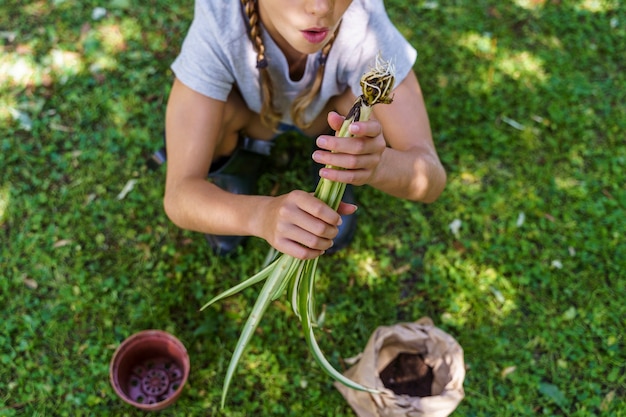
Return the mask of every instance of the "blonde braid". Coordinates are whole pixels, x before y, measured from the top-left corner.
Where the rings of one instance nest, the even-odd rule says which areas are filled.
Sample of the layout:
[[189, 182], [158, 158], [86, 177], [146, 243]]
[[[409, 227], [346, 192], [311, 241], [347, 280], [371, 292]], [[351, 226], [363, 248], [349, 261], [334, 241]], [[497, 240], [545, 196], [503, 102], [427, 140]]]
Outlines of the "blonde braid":
[[277, 126], [283, 116], [275, 108], [273, 104], [273, 86], [271, 78], [267, 69], [268, 64], [265, 54], [265, 46], [262, 39], [260, 21], [258, 13], [256, 9], [256, 0], [241, 0], [247, 17], [248, 18], [250, 31], [249, 36], [257, 53], [257, 68], [259, 68], [262, 103], [261, 114], [260, 114], [262, 122], [267, 126], [273, 129]]
[[292, 104], [291, 111], [291, 116], [296, 126], [302, 129], [306, 129], [312, 125], [313, 120], [308, 121], [304, 120], [304, 112], [312, 102], [317, 94], [319, 93], [323, 79], [326, 61], [336, 35], [334, 33], [327, 44], [323, 48], [319, 60], [319, 64], [314, 81], [309, 88], [302, 91], [296, 98]]

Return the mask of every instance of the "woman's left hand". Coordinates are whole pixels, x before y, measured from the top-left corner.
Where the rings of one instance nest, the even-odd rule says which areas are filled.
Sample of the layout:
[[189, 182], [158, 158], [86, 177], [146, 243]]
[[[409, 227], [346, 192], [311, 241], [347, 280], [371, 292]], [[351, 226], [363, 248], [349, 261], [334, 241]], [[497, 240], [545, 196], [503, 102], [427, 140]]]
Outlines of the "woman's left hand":
[[[382, 134], [382, 127], [378, 121], [370, 119], [366, 122], [356, 122], [351, 125], [350, 132], [355, 137], [337, 137], [329, 135], [320, 135], [316, 142], [319, 149], [314, 152], [312, 157], [318, 163], [325, 165], [330, 165], [343, 169], [322, 168], [319, 173], [321, 177], [349, 184], [360, 185], [368, 184], [370, 179], [374, 177], [386, 147], [386, 143]], [[345, 118], [334, 111], [328, 114], [328, 123], [333, 130], [339, 130]]]

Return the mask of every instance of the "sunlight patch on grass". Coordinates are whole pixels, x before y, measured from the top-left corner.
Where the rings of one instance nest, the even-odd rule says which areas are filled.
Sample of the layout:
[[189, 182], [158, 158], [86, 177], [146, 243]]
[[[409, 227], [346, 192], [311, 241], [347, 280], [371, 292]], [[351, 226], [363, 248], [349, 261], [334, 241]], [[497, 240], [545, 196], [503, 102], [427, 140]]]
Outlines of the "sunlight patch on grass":
[[584, 183], [582, 181], [572, 178], [566, 178], [558, 176], [555, 176], [554, 181], [555, 179], [555, 184], [558, 188], [562, 190], [577, 189], [584, 187]]
[[495, 267], [487, 265], [480, 265], [468, 260], [449, 263], [447, 253], [437, 253], [430, 262], [437, 265], [440, 270], [446, 272], [443, 278], [447, 283], [446, 297], [449, 301], [441, 317], [442, 321], [455, 326], [465, 326], [469, 317], [481, 317], [493, 323], [499, 323], [517, 309], [517, 292], [510, 280], [497, 271]]
[[111, 24], [113, 25], [104, 25], [98, 28], [98, 38], [101, 39], [104, 50], [108, 53], [118, 53], [126, 50], [126, 43], [125, 38], [119, 25]]
[[[146, 35], [145, 31], [137, 20], [132, 18], [123, 18], [120, 23], [120, 30], [123, 35], [127, 41], [140, 41], [144, 39]], [[151, 36], [155, 36], [154, 34]]]
[[515, 0], [514, 3], [519, 7], [528, 10], [533, 10], [541, 8], [545, 4], [545, 0]]
[[[579, 10], [583, 10], [595, 13], [604, 12], [619, 8], [619, 0], [582, 0], [574, 7]], [[536, 10], [542, 8], [545, 4], [547, 0], [515, 0], [514, 3], [519, 7], [528, 10]]]
[[16, 104], [15, 99], [11, 94], [7, 94], [2, 90], [0, 90], [0, 122], [4, 122], [0, 126], [0, 128], [5, 128], [5, 123], [9, 123], [13, 119], [14, 113], [14, 109]]
[[497, 43], [495, 39], [488, 33], [480, 34], [472, 32], [462, 35], [457, 43], [466, 48], [475, 54], [476, 56], [486, 58], [492, 58], [495, 54], [497, 50]]
[[606, 12], [613, 9], [617, 10], [619, 6], [619, 0], [584, 0], [576, 7], [580, 10], [584, 10], [595, 13]]
[[461, 171], [459, 177], [461, 183], [461, 187], [465, 188], [469, 191], [475, 192], [479, 192], [483, 189], [482, 185], [483, 175], [479, 175], [475, 173], [467, 171]]
[[4, 223], [5, 214], [9, 205], [10, 201], [10, 188], [9, 184], [4, 184], [0, 189], [0, 224]]
[[[127, 49], [126, 38], [141, 38], [141, 32], [137, 27], [136, 22], [129, 21], [119, 25], [113, 24], [100, 26], [85, 33], [82, 42], [83, 53], [57, 48], [51, 49], [47, 55], [38, 60], [33, 52], [34, 48], [29, 44], [20, 45], [15, 52], [3, 52], [0, 56], [0, 86], [19, 87], [28, 87], [46, 85], [52, 82], [52, 77], [57, 77], [62, 84], [84, 71], [87, 61], [91, 62], [90, 71], [94, 72], [112, 70], [118, 66], [115, 56]], [[5, 37], [10, 36], [7, 31]]]
[[43, 16], [47, 13], [49, 13], [50, 8], [46, 1], [40, 0], [41, 1], [28, 2], [28, 4], [24, 5], [21, 11], [27, 15], [39, 17], [39, 16]]
[[492, 162], [477, 162], [473, 157], [469, 156], [467, 161], [458, 167], [457, 172], [450, 172], [446, 186], [446, 190], [455, 195], [472, 196], [481, 195], [485, 190], [485, 179], [495, 172], [503, 172]]
[[3, 74], [0, 78], [0, 86], [7, 86], [12, 85], [25, 86], [32, 83], [37, 84], [41, 83], [42, 70], [34, 61], [33, 57], [30, 55], [24, 55], [16, 53], [12, 53], [3, 52], [0, 56], [0, 74]]
[[356, 260], [358, 266], [357, 275], [357, 282], [361, 285], [367, 285], [371, 286], [377, 283], [376, 282], [381, 280], [380, 268], [379, 261], [376, 257], [371, 254], [358, 258], [361, 258]]
[[533, 81], [546, 82], [547, 76], [544, 67], [544, 61], [527, 51], [522, 51], [524, 52], [508, 54], [497, 60], [496, 65], [499, 70], [509, 76], [513, 79], [519, 81]]
[[57, 49], [53, 49], [49, 54], [48, 58], [44, 61], [49, 63], [50, 67], [55, 75], [59, 77], [61, 83], [64, 84], [72, 77], [77, 75], [84, 69], [84, 61], [79, 53]]
[[115, 70], [119, 65], [117, 60], [112, 55], [103, 54], [93, 58], [93, 61], [89, 68], [90, 72], [93, 74], [97, 74]]
[[142, 109], [143, 104], [139, 96], [132, 95], [119, 98], [113, 98], [107, 101], [111, 117], [114, 125], [120, 128], [124, 128], [128, 123], [130, 118], [137, 113], [137, 109]]
[[19, 87], [38, 86], [49, 83], [51, 75], [58, 76], [62, 83], [66, 82], [70, 77], [75, 76], [83, 70], [84, 64], [82, 57], [78, 53], [59, 49], [53, 49], [49, 53], [40, 63], [36, 62], [33, 56], [30, 52], [17, 52], [3, 53], [0, 57], [0, 74], [4, 74], [0, 79], [0, 86], [15, 86]]
[[486, 301], [486, 305], [491, 312], [497, 316], [504, 316], [509, 314], [517, 308], [517, 305], [513, 299], [516, 293], [509, 280], [505, 278], [493, 268], [487, 267], [480, 272], [477, 278], [477, 288], [482, 291]]
[[498, 39], [493, 37], [491, 33], [485, 33], [481, 34], [473, 32], [469, 32], [460, 36], [458, 44], [468, 50], [476, 57], [489, 63], [487, 67], [479, 73], [476, 73], [474, 80], [478, 82], [479, 90], [489, 91], [493, 88], [494, 80], [498, 80], [498, 74], [503, 74], [515, 80], [525, 82], [528, 86], [533, 85], [539, 82], [544, 83], [547, 78], [544, 61], [528, 51], [517, 52], [509, 51], [503, 48], [498, 48]]

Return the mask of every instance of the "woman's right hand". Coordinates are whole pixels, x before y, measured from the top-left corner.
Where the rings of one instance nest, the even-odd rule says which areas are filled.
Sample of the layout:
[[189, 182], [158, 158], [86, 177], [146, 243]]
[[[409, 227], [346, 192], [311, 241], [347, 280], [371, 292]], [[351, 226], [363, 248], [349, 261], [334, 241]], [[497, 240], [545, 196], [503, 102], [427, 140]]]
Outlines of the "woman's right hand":
[[331, 247], [341, 221], [340, 215], [346, 215], [354, 213], [358, 207], [351, 204], [341, 203], [337, 212], [310, 193], [299, 190], [295, 190], [280, 196], [270, 198], [262, 209], [263, 216], [258, 216], [260, 236], [266, 240], [277, 250], [300, 259], [312, 259], [318, 257]]

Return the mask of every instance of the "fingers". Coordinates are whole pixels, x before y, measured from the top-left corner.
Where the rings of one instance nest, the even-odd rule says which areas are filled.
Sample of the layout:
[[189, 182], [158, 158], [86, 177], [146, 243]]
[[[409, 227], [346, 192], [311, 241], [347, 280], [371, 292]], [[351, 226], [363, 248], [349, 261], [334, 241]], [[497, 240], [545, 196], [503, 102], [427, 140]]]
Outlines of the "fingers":
[[357, 205], [341, 202], [336, 211], [310, 193], [299, 190], [295, 190], [287, 194], [269, 199], [269, 204], [263, 208], [265, 220], [260, 222], [264, 230], [259, 236], [264, 238], [275, 248], [281, 252], [299, 259], [312, 259], [317, 257], [333, 246], [333, 241], [337, 235], [338, 229], [341, 224], [341, 216], [353, 214], [357, 209]]
[[356, 212], [358, 208], [359, 207], [355, 205], [350, 203], [346, 203], [342, 201], [339, 206], [337, 212], [341, 215], [350, 215]]
[[[385, 147], [384, 140], [378, 141], [377, 139], [363, 138], [337, 138], [337, 142], [345, 142], [343, 143], [338, 143], [337, 146], [331, 145], [337, 149], [329, 152], [321, 149], [315, 151], [312, 156], [313, 160], [324, 166], [319, 172], [320, 177], [335, 181], [343, 182], [348, 184], [361, 185], [367, 184], [374, 174], [380, 163]], [[326, 166], [336, 167], [341, 169], [326, 168]]]
[[[314, 161], [320, 164], [340, 168], [340, 170], [329, 168], [322, 168], [319, 173], [321, 177], [336, 181], [358, 185], [364, 185], [373, 177], [380, 162], [387, 143], [382, 135], [382, 128], [379, 122], [375, 120], [362, 122], [355, 122], [350, 125], [351, 137], [339, 137], [327, 135], [322, 135], [317, 138], [316, 144], [320, 148], [313, 153], [312, 157]], [[338, 130], [345, 119], [338, 114], [331, 111], [328, 116], [329, 125], [334, 129]]]
[[[313, 159], [319, 163], [329, 164], [348, 169], [357, 169], [358, 165], [353, 159], [347, 158], [346, 161], [347, 165], [339, 164], [335, 164], [331, 161], [332, 157], [330, 153], [341, 155], [363, 156], [382, 153], [386, 145], [382, 132], [382, 128], [379, 122], [375, 120], [361, 122], [355, 122], [350, 125], [350, 133], [354, 136], [350, 137], [340, 137], [329, 135], [322, 135], [317, 138], [316, 143], [320, 150], [313, 153]], [[329, 113], [329, 123], [334, 124], [338, 123], [340, 125], [343, 118], [335, 113]]]
[[294, 257], [300, 259], [304, 260], [309, 259], [313, 259], [322, 255], [326, 251], [320, 250], [312, 249], [302, 245], [297, 242], [290, 240], [282, 240], [273, 244], [274, 248], [283, 253]]
[[[317, 138], [316, 143], [320, 149], [316, 150], [312, 156], [315, 161], [319, 163], [328, 163], [348, 169], [355, 168], [351, 166], [338, 165], [331, 162], [332, 157], [331, 153], [342, 156], [352, 156], [356, 157], [382, 153], [386, 145], [382, 136], [374, 137], [336, 137], [323, 135]], [[351, 159], [346, 159], [346, 161], [351, 161]], [[356, 165], [354, 162], [350, 165]]]
[[327, 205], [312, 195], [303, 191], [294, 191], [277, 199], [278, 207], [273, 215], [275, 221], [269, 242], [278, 250], [300, 259], [311, 259], [317, 257], [333, 245], [333, 240], [337, 234], [341, 219], [339, 214]]
[[[296, 241], [301, 244], [309, 248], [320, 250], [327, 250], [332, 244], [332, 239], [337, 235], [337, 221], [330, 223], [320, 218], [313, 214], [300, 209], [292, 216], [291, 221], [281, 232], [284, 237], [290, 240]], [[336, 217], [339, 214], [335, 213]]]
[[[375, 137], [382, 134], [382, 125], [376, 120], [372, 119], [367, 121], [358, 122], [354, 122], [351, 124], [349, 132], [355, 136]], [[338, 131], [341, 127], [345, 119], [346, 118], [335, 112], [330, 112], [327, 118], [329, 125], [334, 131]]]
[[340, 129], [342, 124], [345, 119], [345, 117], [344, 117], [339, 114], [335, 112], [329, 112], [327, 119], [330, 126], [332, 130], [337, 131]]

